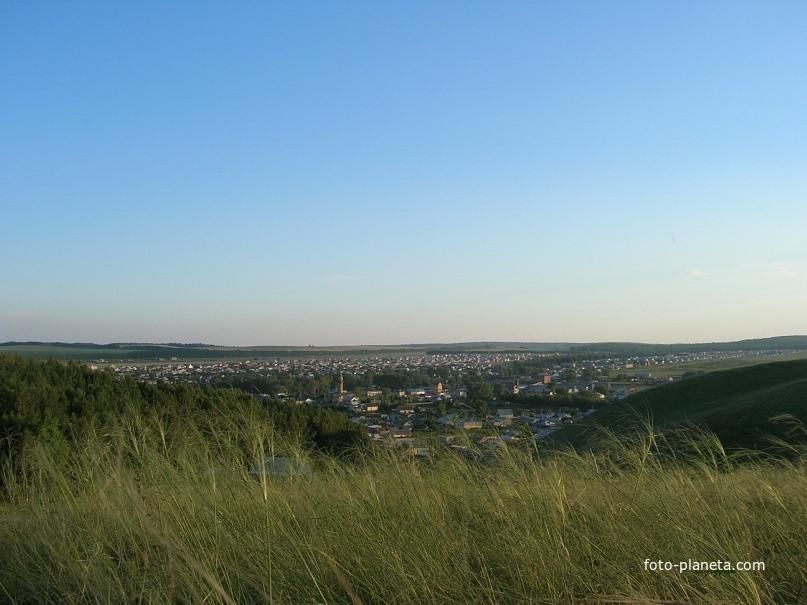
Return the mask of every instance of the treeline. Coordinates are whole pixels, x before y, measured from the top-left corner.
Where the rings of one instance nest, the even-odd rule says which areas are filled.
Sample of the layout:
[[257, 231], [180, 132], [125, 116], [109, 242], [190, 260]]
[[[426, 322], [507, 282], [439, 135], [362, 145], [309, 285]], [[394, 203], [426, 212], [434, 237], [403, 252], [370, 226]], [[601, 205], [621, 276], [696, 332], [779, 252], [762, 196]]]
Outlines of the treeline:
[[369, 372], [365, 374], [353, 375], [345, 375], [345, 382], [346, 388], [351, 389], [373, 387], [391, 389], [395, 390], [418, 386], [433, 386], [439, 382], [443, 383], [444, 387], [452, 388], [461, 384], [463, 376], [444, 367], [436, 367], [428, 371], [420, 369], [402, 370], [383, 372]]
[[520, 407], [542, 408], [577, 408], [581, 409], [598, 408], [607, 405], [606, 401], [601, 399], [594, 393], [587, 393], [571, 394], [560, 392], [555, 392], [553, 396], [516, 394], [509, 392], [500, 396], [499, 399], [511, 403]]
[[289, 373], [275, 373], [270, 375], [251, 374], [234, 376], [225, 376], [214, 379], [212, 386], [219, 388], [226, 388], [237, 389], [249, 394], [270, 396], [274, 398], [281, 393], [285, 393], [288, 397], [304, 399], [306, 397], [319, 398], [329, 393], [334, 384], [333, 378], [326, 376], [314, 377], [293, 375]]
[[[284, 392], [288, 397], [304, 399], [306, 397], [318, 398], [327, 395], [337, 384], [339, 374], [317, 376], [297, 375], [286, 372], [279, 372], [268, 375], [251, 374], [235, 376], [227, 376], [216, 379], [213, 385], [219, 387], [235, 388], [248, 393], [267, 395], [274, 397]], [[457, 373], [451, 372], [444, 368], [436, 368], [432, 373], [420, 370], [357, 374], [343, 373], [346, 391], [360, 390], [371, 387], [386, 389], [390, 391], [415, 386], [433, 386], [440, 381], [447, 388], [453, 388], [463, 383], [464, 378], [474, 379]]]
[[130, 378], [120, 379], [105, 371], [94, 371], [74, 362], [64, 364], [52, 360], [44, 362], [0, 354], [0, 458], [20, 450], [28, 439], [35, 438], [68, 446], [73, 439], [91, 427], [101, 428], [114, 425], [124, 416], [134, 414], [161, 418], [169, 426], [174, 419], [197, 419], [200, 427], [214, 428], [232, 423], [245, 415], [264, 418], [278, 433], [292, 435], [313, 447], [333, 452], [352, 448], [363, 443], [365, 434], [343, 414], [319, 407], [265, 402], [241, 390], [216, 388], [201, 388], [182, 385], [140, 383]]

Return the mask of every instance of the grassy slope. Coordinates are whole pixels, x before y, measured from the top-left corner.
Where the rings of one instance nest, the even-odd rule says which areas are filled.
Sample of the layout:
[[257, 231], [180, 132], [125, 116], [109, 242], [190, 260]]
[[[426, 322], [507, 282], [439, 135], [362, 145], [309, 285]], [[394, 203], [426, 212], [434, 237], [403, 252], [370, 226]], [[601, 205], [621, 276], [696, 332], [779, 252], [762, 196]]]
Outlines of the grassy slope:
[[729, 351], [733, 350], [758, 351], [780, 349], [807, 349], [807, 335], [795, 335], [793, 336], [783, 336], [755, 339], [750, 339], [728, 342], [663, 344], [623, 342], [607, 342], [583, 344], [571, 348], [573, 352], [583, 350], [639, 355], [654, 355], [686, 351]]
[[[713, 372], [641, 392], [603, 409], [594, 420], [596, 424], [619, 432], [622, 426], [632, 426], [631, 417], [641, 416], [650, 417], [657, 426], [667, 426], [691, 422], [704, 426], [715, 432], [727, 447], [759, 448], [767, 445], [769, 436], [786, 436], [789, 427], [780, 421], [770, 421], [783, 415], [792, 415], [803, 421], [807, 420], [807, 359], [782, 362], [768, 363]], [[556, 433], [557, 438], [578, 445], [587, 446], [596, 444], [596, 437], [586, 425], [578, 425]]]
[[[192, 431], [175, 432], [141, 419], [111, 433], [82, 440], [83, 445], [65, 463], [36, 448], [29, 453], [24, 481], [8, 482], [0, 507], [0, 601], [27, 603], [88, 603], [92, 602], [321, 603], [797, 603], [807, 595], [806, 555], [807, 477], [802, 466], [761, 461], [736, 466], [706, 440], [685, 464], [671, 464], [646, 438], [597, 458], [570, 454], [537, 460], [504, 450], [495, 467], [478, 466], [446, 457], [429, 466], [390, 455], [352, 466], [331, 460], [312, 461], [313, 473], [292, 479], [251, 477], [244, 470], [274, 446], [257, 436], [268, 433], [255, 425], [244, 429], [255, 450], [245, 457], [231, 448], [232, 434], [194, 436]], [[671, 561], [764, 561], [766, 571], [710, 573], [644, 570], [644, 559]]]
[[686, 374], [693, 374], [704, 373], [775, 362], [807, 359], [807, 351], [799, 351], [799, 352], [767, 354], [759, 354], [719, 359], [701, 360], [655, 366], [649, 369], [643, 367], [615, 372], [615, 374], [623, 373], [630, 377], [650, 371], [653, 377], [672, 377], [679, 378]]

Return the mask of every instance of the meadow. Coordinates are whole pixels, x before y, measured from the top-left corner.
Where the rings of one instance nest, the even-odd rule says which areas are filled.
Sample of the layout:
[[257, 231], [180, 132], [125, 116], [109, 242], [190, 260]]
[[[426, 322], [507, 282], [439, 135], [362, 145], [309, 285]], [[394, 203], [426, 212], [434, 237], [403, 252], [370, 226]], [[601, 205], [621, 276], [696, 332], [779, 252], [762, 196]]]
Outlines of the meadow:
[[718, 359], [702, 360], [667, 364], [655, 366], [650, 369], [642, 368], [623, 370], [619, 372], [631, 377], [644, 374], [649, 371], [655, 378], [679, 378], [683, 376], [744, 367], [773, 362], [800, 360], [807, 360], [807, 352], [803, 351], [797, 352], [781, 352], [765, 354], [748, 355]]
[[[0, 516], [0, 600], [11, 603], [575, 603], [798, 603], [807, 601], [807, 498], [803, 451], [788, 459], [752, 452], [727, 453], [711, 434], [691, 431], [660, 435], [649, 426], [629, 439], [612, 435], [611, 448], [598, 454], [543, 449], [538, 445], [489, 451], [479, 460], [446, 453], [430, 460], [412, 459], [395, 450], [359, 452], [347, 459], [314, 453], [289, 435], [278, 435], [262, 416], [241, 415], [212, 429], [182, 416], [167, 421], [157, 414], [134, 414], [102, 429], [88, 428], [66, 446], [34, 438], [4, 464]], [[645, 570], [645, 560], [763, 561], [765, 571], [686, 572]]]

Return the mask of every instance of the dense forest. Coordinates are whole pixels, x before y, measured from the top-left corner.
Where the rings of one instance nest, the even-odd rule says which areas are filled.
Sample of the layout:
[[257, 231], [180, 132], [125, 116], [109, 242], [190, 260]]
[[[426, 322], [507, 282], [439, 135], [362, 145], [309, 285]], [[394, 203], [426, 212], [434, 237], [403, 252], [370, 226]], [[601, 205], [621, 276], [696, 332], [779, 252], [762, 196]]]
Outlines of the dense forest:
[[91, 370], [77, 363], [43, 362], [0, 354], [0, 436], [3, 456], [18, 450], [31, 438], [68, 444], [91, 427], [102, 430], [117, 423], [128, 415], [149, 416], [163, 420], [168, 425], [176, 418], [196, 418], [199, 426], [212, 428], [235, 422], [242, 416], [265, 417], [278, 433], [292, 435], [313, 447], [329, 451], [341, 451], [363, 443], [364, 435], [344, 414], [320, 407], [264, 402], [240, 390], [219, 388], [201, 388], [179, 385], [140, 383], [128, 378], [120, 379], [108, 372]]

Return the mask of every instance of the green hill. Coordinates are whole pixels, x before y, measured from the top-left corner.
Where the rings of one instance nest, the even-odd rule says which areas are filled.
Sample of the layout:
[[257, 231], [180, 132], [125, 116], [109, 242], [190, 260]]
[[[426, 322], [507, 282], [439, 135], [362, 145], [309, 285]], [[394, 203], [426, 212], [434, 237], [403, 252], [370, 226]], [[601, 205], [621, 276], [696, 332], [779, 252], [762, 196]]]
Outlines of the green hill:
[[807, 350], [807, 335], [793, 335], [723, 342], [657, 344], [659, 343], [613, 342], [582, 343], [569, 347], [569, 353], [636, 355], [648, 356], [687, 352], [755, 351]]
[[573, 426], [556, 433], [556, 439], [584, 448], [596, 447], [599, 439], [596, 427], [605, 427], [619, 434], [635, 428], [637, 418], [651, 418], [654, 425], [667, 428], [689, 423], [697, 424], [714, 432], [728, 448], [745, 448], [764, 449], [769, 446], [771, 437], [787, 437], [788, 441], [793, 441], [793, 421], [788, 422], [785, 417], [794, 417], [802, 422], [807, 422], [807, 359], [761, 364], [708, 373], [641, 392], [601, 410], [589, 423]]
[[109, 372], [92, 370], [75, 362], [64, 364], [52, 360], [45, 362], [0, 354], [0, 466], [13, 450], [21, 450], [30, 439], [70, 446], [77, 436], [95, 428], [102, 432], [113, 428], [134, 415], [154, 418], [177, 425], [188, 421], [208, 432], [238, 424], [245, 417], [260, 418], [280, 434], [294, 435], [305, 443], [327, 451], [340, 451], [364, 444], [364, 432], [343, 414], [320, 407], [258, 401], [255, 397], [235, 389], [203, 388], [181, 385], [139, 383], [130, 378], [117, 379]]

